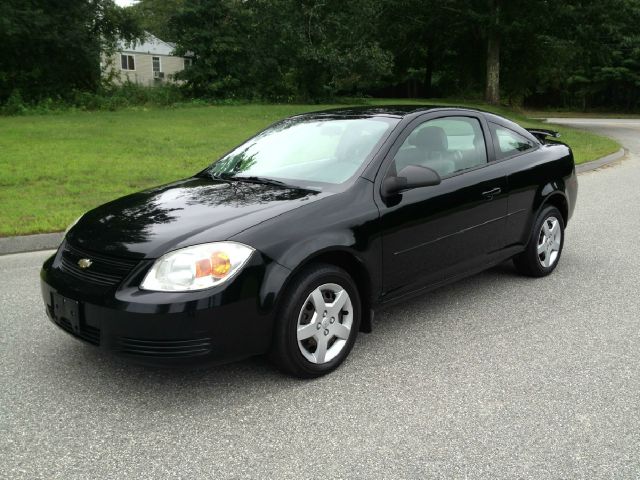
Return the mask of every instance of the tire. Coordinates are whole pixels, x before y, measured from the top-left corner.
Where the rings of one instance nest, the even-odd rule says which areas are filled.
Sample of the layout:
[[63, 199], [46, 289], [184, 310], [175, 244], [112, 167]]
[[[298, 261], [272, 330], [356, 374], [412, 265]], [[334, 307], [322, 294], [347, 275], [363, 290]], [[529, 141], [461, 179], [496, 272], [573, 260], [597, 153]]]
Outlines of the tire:
[[316, 264], [308, 267], [296, 275], [285, 292], [275, 324], [270, 359], [284, 372], [300, 378], [315, 378], [326, 374], [337, 368], [348, 355], [355, 342], [359, 330], [361, 318], [361, 304], [358, 290], [352, 279], [344, 270], [330, 264]]
[[546, 206], [540, 213], [534, 223], [530, 237], [525, 251], [513, 258], [516, 269], [522, 274], [534, 277], [541, 277], [546, 276], [553, 272], [559, 262], [564, 243], [564, 233], [565, 227], [563, 218], [561, 212], [556, 208], [552, 206]]

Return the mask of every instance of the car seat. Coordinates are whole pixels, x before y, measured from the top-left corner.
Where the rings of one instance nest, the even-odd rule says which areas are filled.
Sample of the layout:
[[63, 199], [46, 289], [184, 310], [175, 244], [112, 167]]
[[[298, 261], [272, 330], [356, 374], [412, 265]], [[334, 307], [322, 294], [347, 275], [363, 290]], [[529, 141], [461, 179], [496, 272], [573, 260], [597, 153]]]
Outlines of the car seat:
[[453, 173], [456, 169], [455, 158], [455, 153], [448, 150], [448, 138], [443, 128], [435, 126], [429, 126], [419, 130], [411, 142], [422, 153], [422, 160], [419, 165], [431, 168], [443, 176]]

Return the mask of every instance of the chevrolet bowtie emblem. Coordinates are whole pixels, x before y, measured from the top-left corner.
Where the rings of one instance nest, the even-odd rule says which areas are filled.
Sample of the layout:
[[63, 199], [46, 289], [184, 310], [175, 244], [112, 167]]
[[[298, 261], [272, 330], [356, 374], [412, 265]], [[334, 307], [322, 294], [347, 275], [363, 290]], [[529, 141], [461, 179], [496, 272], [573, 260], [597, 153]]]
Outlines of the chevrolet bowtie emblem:
[[89, 268], [92, 265], [93, 261], [87, 258], [80, 258], [77, 263], [80, 268], [83, 269]]

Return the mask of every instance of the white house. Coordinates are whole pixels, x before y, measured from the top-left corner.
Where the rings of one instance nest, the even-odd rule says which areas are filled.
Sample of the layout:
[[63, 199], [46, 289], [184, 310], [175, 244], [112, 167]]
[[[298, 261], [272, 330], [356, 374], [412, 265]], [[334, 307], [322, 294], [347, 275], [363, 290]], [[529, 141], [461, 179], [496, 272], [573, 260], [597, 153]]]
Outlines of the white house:
[[141, 43], [127, 44], [121, 41], [117, 45], [116, 52], [111, 56], [103, 58], [104, 75], [111, 76], [116, 83], [123, 83], [127, 81], [147, 86], [154, 86], [166, 82], [173, 82], [175, 74], [188, 66], [192, 59], [173, 55], [176, 45], [164, 41], [147, 32], [145, 40]]

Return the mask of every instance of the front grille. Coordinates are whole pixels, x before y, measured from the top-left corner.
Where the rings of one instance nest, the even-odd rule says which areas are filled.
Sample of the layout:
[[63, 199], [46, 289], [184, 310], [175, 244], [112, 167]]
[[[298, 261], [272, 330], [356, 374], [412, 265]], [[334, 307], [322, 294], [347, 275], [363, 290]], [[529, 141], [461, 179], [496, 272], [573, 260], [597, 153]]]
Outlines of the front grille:
[[[102, 286], [113, 286], [119, 284], [137, 264], [138, 260], [127, 259], [112, 257], [87, 251], [70, 245], [65, 241], [60, 258], [60, 267], [62, 271], [78, 279]], [[80, 268], [77, 262], [81, 259], [88, 259], [93, 263], [87, 268]]]
[[150, 340], [121, 337], [119, 341], [121, 352], [130, 355], [163, 358], [184, 358], [205, 355], [211, 352], [211, 338], [204, 338], [185, 340]]
[[99, 346], [100, 344], [100, 329], [93, 327], [89, 325], [82, 325], [79, 331], [74, 331], [74, 330], [70, 322], [65, 318], [60, 318], [62, 319], [56, 320], [56, 324], [64, 330], [74, 336], [94, 345]]

